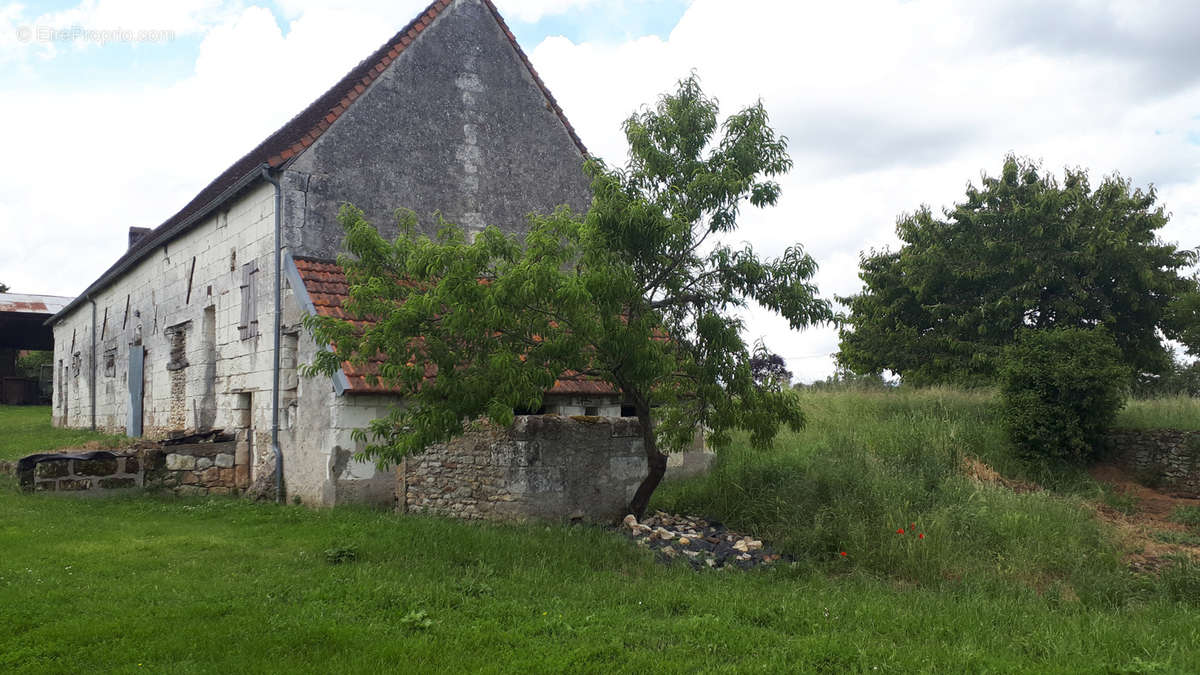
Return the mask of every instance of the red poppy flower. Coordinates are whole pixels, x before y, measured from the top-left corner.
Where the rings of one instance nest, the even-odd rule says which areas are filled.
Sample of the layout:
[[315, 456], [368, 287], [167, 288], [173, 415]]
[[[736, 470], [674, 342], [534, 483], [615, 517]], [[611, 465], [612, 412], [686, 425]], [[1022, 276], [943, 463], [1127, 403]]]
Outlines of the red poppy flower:
[[900, 528], [897, 530], [897, 534], [904, 534], [905, 532], [904, 528]]
[[848, 554], [844, 551], [843, 551], [839, 554], [843, 557], [846, 557], [847, 555]]
[[921, 532], [918, 536], [919, 539], [924, 539], [925, 537], [926, 536], [922, 533]]

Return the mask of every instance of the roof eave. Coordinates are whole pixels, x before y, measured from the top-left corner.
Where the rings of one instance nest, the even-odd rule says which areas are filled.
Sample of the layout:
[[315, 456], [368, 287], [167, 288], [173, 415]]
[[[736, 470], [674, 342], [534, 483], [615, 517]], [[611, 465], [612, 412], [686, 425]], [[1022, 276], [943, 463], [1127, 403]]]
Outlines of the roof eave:
[[237, 195], [257, 180], [262, 180], [262, 170], [268, 166], [263, 164], [250, 171], [203, 207], [183, 220], [161, 231], [155, 231], [139, 242], [128, 252], [86, 289], [59, 311], [45, 321], [45, 325], [52, 325], [63, 318], [95, 293], [105, 288], [115, 279], [142, 260], [161, 244], [165, 244], [203, 220], [215, 210]]

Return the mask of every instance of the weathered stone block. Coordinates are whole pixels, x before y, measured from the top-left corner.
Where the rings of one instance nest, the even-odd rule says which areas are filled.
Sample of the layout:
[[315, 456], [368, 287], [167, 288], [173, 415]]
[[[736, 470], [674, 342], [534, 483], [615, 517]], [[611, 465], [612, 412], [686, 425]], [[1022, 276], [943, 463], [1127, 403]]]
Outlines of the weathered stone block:
[[235, 476], [235, 482], [238, 488], [245, 488], [249, 486], [250, 482], [250, 468], [248, 464], [239, 464], [234, 468]]
[[216, 484], [220, 479], [220, 472], [221, 470], [215, 467], [211, 467], [202, 471], [197, 472], [202, 483], [209, 485]]
[[213, 460], [208, 457], [197, 457], [195, 461], [195, 468], [198, 470], [202, 470], [207, 469], [213, 466]]
[[196, 459], [194, 456], [175, 453], [171, 453], [166, 455], [166, 469], [171, 471], [190, 470], [196, 468]]
[[37, 463], [34, 473], [36, 478], [54, 478], [63, 477], [69, 475], [69, 464], [70, 460], [48, 460]]
[[236, 480], [234, 468], [219, 468], [219, 483], [230, 486], [234, 486]]
[[222, 453], [217, 455], [216, 455], [213, 461], [215, 465], [220, 468], [232, 468], [235, 463], [235, 457], [231, 454]]
[[99, 479], [98, 483], [100, 488], [107, 489], [125, 489], [137, 487], [136, 479], [132, 478], [117, 478], [109, 477]]
[[139, 461], [137, 457], [130, 456], [123, 458], [123, 472], [133, 474], [139, 473], [140, 467]]
[[58, 490], [61, 491], [81, 491], [90, 490], [92, 487], [92, 480], [88, 479], [63, 479], [59, 481]]
[[101, 458], [86, 460], [75, 460], [75, 474], [83, 476], [108, 476], [118, 472], [118, 462], [116, 458]]
[[176, 488], [176, 493], [181, 496], [191, 497], [198, 496], [204, 496], [208, 494], [208, 488], [202, 486], [192, 485], [184, 485]]
[[38, 481], [35, 485], [35, 490], [40, 492], [45, 491], [55, 491], [57, 487], [57, 482], [53, 480], [46, 481]]

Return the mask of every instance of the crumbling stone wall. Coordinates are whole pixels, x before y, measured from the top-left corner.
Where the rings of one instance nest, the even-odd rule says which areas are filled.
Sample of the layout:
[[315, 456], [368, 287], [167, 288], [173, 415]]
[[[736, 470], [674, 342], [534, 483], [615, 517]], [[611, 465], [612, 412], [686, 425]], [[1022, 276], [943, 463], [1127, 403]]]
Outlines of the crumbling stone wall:
[[75, 456], [65, 455], [58, 459], [51, 456], [31, 464], [24, 470], [18, 469], [18, 478], [23, 489], [41, 492], [92, 493], [141, 487], [143, 483], [142, 460], [138, 453], [122, 454], [104, 452]]
[[518, 416], [511, 428], [477, 431], [407, 459], [398, 470], [403, 505], [410, 511], [434, 513], [472, 519], [512, 520], [578, 518], [595, 521], [608, 521], [620, 518], [636, 487], [646, 474], [646, 462], [640, 426], [636, 418], [604, 417], [562, 417], [554, 415]]
[[1113, 461], [1131, 471], [1144, 483], [1176, 493], [1182, 496], [1200, 496], [1200, 431], [1185, 431], [1169, 429], [1137, 430], [1123, 430], [1110, 431], [1107, 441]]
[[148, 457], [146, 473], [148, 485], [173, 491], [181, 495], [221, 495], [236, 494], [250, 485], [250, 459], [248, 451], [236, 441], [200, 443], [166, 446]]
[[128, 450], [34, 455], [18, 462], [17, 476], [20, 484], [26, 491], [80, 494], [102, 494], [107, 492], [140, 488], [163, 490], [186, 496], [238, 494], [250, 485], [249, 457], [234, 441], [189, 444]]

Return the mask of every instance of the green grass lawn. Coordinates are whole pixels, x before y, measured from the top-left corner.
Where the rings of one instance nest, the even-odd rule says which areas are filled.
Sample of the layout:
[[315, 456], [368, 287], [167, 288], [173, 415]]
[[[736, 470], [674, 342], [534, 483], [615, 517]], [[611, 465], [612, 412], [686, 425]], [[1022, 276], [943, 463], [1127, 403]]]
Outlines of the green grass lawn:
[[51, 406], [0, 406], [0, 460], [15, 460], [29, 454], [64, 448], [78, 447], [90, 441], [96, 441], [106, 447], [118, 444], [124, 438], [120, 435], [99, 434], [86, 430], [55, 428], [51, 426]]
[[[227, 499], [113, 498], [87, 501], [17, 493], [11, 478], [0, 481], [0, 672], [836, 672], [1200, 672], [1200, 568], [1177, 560], [1159, 576], [1135, 575], [1124, 565], [1114, 533], [1093, 518], [1085, 500], [1103, 493], [1083, 472], [1057, 474], [1013, 460], [996, 428], [989, 396], [935, 390], [900, 394], [805, 394], [810, 426], [764, 454], [738, 444], [708, 477], [667, 485], [656, 504], [706, 515], [770, 539], [797, 562], [748, 573], [661, 565], [627, 541], [596, 527], [488, 525], [343, 508], [320, 511]], [[1017, 480], [1046, 479], [1049, 491], [1020, 493], [967, 480], [957, 468], [963, 456], [979, 458]]]

